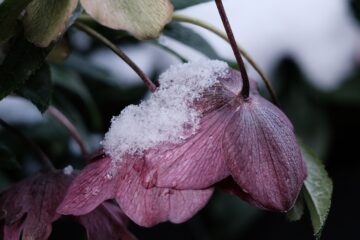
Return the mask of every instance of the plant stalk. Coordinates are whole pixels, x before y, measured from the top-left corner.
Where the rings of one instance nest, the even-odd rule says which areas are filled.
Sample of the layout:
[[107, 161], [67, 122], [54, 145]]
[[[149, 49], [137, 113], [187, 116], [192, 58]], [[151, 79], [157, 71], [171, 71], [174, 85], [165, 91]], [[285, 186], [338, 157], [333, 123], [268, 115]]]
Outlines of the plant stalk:
[[47, 111], [47, 112], [63, 126], [67, 129], [69, 133], [75, 141], [76, 141], [80, 148], [80, 150], [84, 159], [87, 159], [88, 155], [89, 156], [87, 148], [85, 143], [82, 139], [80, 134], [77, 130], [76, 128], [66, 116], [55, 107], [50, 105]]
[[[270, 95], [272, 102], [278, 106], [279, 106], [279, 102], [274, 89], [269, 79], [264, 72], [260, 67], [246, 51], [246, 50], [242, 48], [238, 43], [237, 46], [242, 55], [250, 64], [260, 76], [262, 79]], [[229, 40], [225, 32], [224, 32], [220, 30], [216, 27], [210, 24], [199, 19], [183, 15], [177, 14], [173, 14], [173, 20], [176, 21], [180, 22], [189, 23], [200, 27], [208, 30], [224, 40], [229, 43]]]
[[237, 62], [239, 67], [243, 82], [243, 85], [241, 90], [241, 94], [245, 100], [248, 99], [250, 92], [250, 85], [248, 75], [246, 70], [245, 65], [242, 59], [241, 54], [237, 46], [237, 44], [232, 31], [231, 26], [228, 20], [224, 7], [222, 3], [222, 0], [215, 0], [218, 10], [220, 16], [222, 21], [229, 40], [231, 46]]

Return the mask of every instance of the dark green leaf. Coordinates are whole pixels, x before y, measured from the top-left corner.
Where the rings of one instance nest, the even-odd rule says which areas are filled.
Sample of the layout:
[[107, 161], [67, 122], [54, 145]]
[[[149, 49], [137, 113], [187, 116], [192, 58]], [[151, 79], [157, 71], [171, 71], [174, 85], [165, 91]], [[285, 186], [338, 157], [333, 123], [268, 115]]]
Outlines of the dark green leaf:
[[26, 14], [23, 19], [25, 34], [28, 40], [38, 46], [43, 47], [47, 47], [52, 42], [58, 39], [66, 30], [77, 6], [78, 6], [78, 0], [64, 0], [60, 1], [56, 0], [49, 0], [45, 1], [41, 0], [33, 0], [33, 2], [27, 6], [26, 10]]
[[307, 163], [308, 172], [308, 176], [305, 182], [304, 194], [304, 198], [306, 205], [309, 210], [312, 223], [314, 230], [314, 234], [316, 238], [320, 238], [322, 229], [326, 221], [331, 204], [331, 198], [333, 187], [332, 182], [327, 173], [324, 166], [314, 153], [313, 154], [310, 150], [303, 146], [302, 151], [303, 156]]
[[302, 193], [301, 192], [294, 206], [286, 215], [287, 219], [290, 221], [297, 221], [301, 219], [303, 215], [304, 211], [304, 201], [302, 195]]
[[119, 88], [121, 86], [118, 80], [110, 75], [107, 71], [91, 62], [84, 56], [76, 54], [71, 54], [67, 60], [64, 64], [70, 68], [92, 79], [101, 81], [101, 82], [110, 86]]
[[50, 69], [48, 65], [44, 64], [41, 68], [32, 75], [26, 83], [24, 87], [18, 91], [20, 95], [28, 99], [38, 108], [41, 113], [45, 112], [50, 104], [51, 100], [52, 92], [52, 85]]
[[177, 10], [193, 6], [194, 5], [195, 5], [211, 1], [213, 0], [185, 0], [187, 1], [183, 0], [172, 0], [173, 6], [174, 4], [174, 9]]
[[201, 35], [189, 28], [183, 25], [178, 23], [172, 22], [172, 23], [168, 24], [163, 32], [164, 35], [171, 38], [176, 40], [202, 53], [208, 57], [210, 58], [217, 59], [221, 59], [213, 48]]
[[32, 0], [4, 0], [0, 5], [0, 42], [6, 41], [7, 40], [12, 37], [15, 32], [16, 27], [17, 23], [16, 24], [17, 19], [20, 14]]
[[28, 42], [23, 36], [19, 36], [13, 44], [8, 52], [6, 57], [3, 62], [0, 66], [0, 100], [8, 95], [14, 91], [22, 87], [32, 74], [38, 70], [43, 64], [47, 55], [52, 47], [44, 48], [39, 48]]
[[88, 109], [95, 126], [100, 126], [100, 114], [96, 104], [92, 96], [87, 87], [83, 82], [79, 75], [75, 72], [68, 69], [64, 67], [56, 66], [52, 66], [51, 70], [53, 77], [54, 83], [58, 86], [63, 88], [73, 93], [77, 96], [79, 96], [84, 103]]
[[0, 169], [9, 169], [20, 168], [20, 166], [18, 162], [17, 163], [16, 158], [12, 151], [11, 151], [6, 147], [4, 145], [0, 145]]

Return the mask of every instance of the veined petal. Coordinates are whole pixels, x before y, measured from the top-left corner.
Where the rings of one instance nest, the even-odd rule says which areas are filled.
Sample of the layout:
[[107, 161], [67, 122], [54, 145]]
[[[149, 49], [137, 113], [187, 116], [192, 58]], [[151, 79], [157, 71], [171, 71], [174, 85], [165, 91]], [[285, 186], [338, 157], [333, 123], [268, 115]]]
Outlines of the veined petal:
[[220, 109], [212, 112], [203, 117], [198, 132], [181, 143], [170, 145], [161, 145], [151, 149], [145, 154], [145, 158], [147, 166], [147, 173], [143, 178], [145, 182], [150, 182], [159, 187], [166, 187], [180, 189], [202, 189], [207, 188], [229, 175], [225, 162], [224, 154], [222, 148], [221, 142], [225, 128], [231, 116], [231, 107], [225, 106]]
[[90, 164], [86, 167], [80, 173], [75, 179], [70, 186], [66, 195], [64, 199], [60, 205], [57, 210], [60, 213], [65, 215], [69, 214], [76, 215], [81, 215], [89, 213], [93, 210], [99, 205], [106, 200], [114, 197], [115, 187], [116, 183], [115, 179], [109, 176], [109, 169], [111, 162], [110, 158], [104, 158], [102, 159]]
[[16, 184], [7, 190], [1, 193], [0, 200], [0, 207], [4, 214], [4, 231], [5, 239], [15, 239], [22, 231], [22, 238], [27, 239], [48, 239], [51, 231], [51, 224], [61, 216], [56, 213], [56, 208], [64, 196], [66, 190], [73, 178], [73, 176], [65, 175], [61, 172], [51, 173], [39, 174]]
[[141, 179], [137, 171], [133, 170], [124, 169], [125, 172], [119, 171], [118, 174], [125, 176], [122, 180], [117, 191], [116, 199], [119, 204], [126, 215], [137, 224], [145, 227], [149, 227], [168, 220], [175, 223], [180, 223], [186, 221], [203, 208], [213, 193], [213, 189], [197, 190], [179, 190], [164, 188], [153, 187], [148, 189], [143, 186]]
[[85, 227], [87, 234], [87, 239], [90, 240], [116, 239], [127, 240], [132, 240], [137, 239], [127, 230], [126, 226], [127, 218], [117, 205], [111, 202], [105, 202], [88, 214], [77, 217], [79, 223]]
[[257, 94], [253, 94], [248, 101], [241, 103], [226, 129], [224, 137], [223, 144], [227, 157], [227, 163], [233, 177], [237, 184], [241, 187], [242, 191], [250, 196], [260, 206], [267, 209], [285, 211], [292, 207], [299, 193], [306, 175], [306, 168], [299, 149], [293, 129], [292, 125], [285, 115], [276, 107], [266, 100]]

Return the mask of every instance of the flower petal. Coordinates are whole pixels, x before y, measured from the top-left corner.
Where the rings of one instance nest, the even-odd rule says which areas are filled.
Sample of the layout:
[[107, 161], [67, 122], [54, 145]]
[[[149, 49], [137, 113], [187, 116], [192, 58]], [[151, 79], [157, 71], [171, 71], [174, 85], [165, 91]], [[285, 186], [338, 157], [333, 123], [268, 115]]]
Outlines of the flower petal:
[[0, 206], [5, 214], [4, 219], [5, 217], [4, 235], [14, 236], [15, 238], [21, 230], [24, 239], [46, 239], [50, 236], [52, 222], [59, 218], [61, 216], [56, 213], [56, 208], [64, 196], [67, 188], [72, 180], [72, 176], [65, 175], [61, 172], [53, 173], [40, 174], [18, 183], [2, 193], [0, 199]]
[[21, 235], [21, 233], [23, 229], [23, 222], [20, 221], [10, 225], [5, 225], [4, 228], [3, 233], [3, 237], [2, 239], [0, 235], [0, 239], [11, 240], [19, 240]]
[[151, 182], [160, 187], [166, 187], [180, 189], [202, 189], [207, 188], [229, 175], [225, 162], [224, 154], [220, 143], [223, 136], [224, 130], [228, 121], [231, 117], [230, 107], [226, 106], [218, 110], [210, 113], [203, 117], [200, 128], [196, 134], [178, 144], [166, 145], [161, 145], [150, 150], [145, 154], [145, 158], [147, 166], [147, 170], [143, 178], [145, 182]]
[[180, 223], [186, 221], [203, 208], [212, 194], [213, 189], [197, 190], [177, 190], [166, 188], [159, 188], [155, 187], [147, 189], [142, 185], [141, 179], [136, 171], [125, 168], [122, 172], [121, 168], [118, 174], [124, 177], [118, 189], [116, 199], [126, 215], [136, 223], [145, 227], [149, 227], [168, 220], [175, 223]]
[[89, 213], [85, 215], [79, 216], [77, 218], [80, 224], [84, 226], [86, 230], [87, 234], [87, 239], [90, 240], [116, 239], [127, 240], [132, 240], [136, 239], [127, 229], [124, 220], [125, 216], [122, 212], [118, 206], [111, 202], [104, 202], [103, 204], [99, 205], [96, 209]]
[[267, 209], [285, 211], [293, 206], [305, 179], [306, 175], [306, 168], [299, 149], [293, 129], [292, 125], [285, 115], [277, 108], [259, 95], [253, 94], [249, 100], [240, 104], [240, 106], [226, 129], [224, 137], [223, 144], [227, 157], [227, 163], [232, 175], [234, 179], [244, 192], [250, 195], [252, 199], [262, 206]]
[[114, 197], [115, 188], [116, 180], [108, 175], [111, 162], [110, 158], [104, 158], [102, 159], [90, 164], [86, 167], [80, 173], [75, 179], [70, 186], [66, 195], [64, 199], [60, 205], [57, 210], [60, 213], [65, 215], [69, 214], [76, 215], [81, 215], [89, 213], [93, 210], [99, 205], [106, 200]]

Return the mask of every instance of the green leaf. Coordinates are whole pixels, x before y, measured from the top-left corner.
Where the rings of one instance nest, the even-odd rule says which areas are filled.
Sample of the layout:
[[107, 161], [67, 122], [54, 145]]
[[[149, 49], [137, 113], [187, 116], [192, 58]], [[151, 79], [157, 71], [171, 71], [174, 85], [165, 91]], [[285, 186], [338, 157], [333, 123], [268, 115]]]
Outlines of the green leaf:
[[302, 196], [302, 192], [301, 192], [293, 208], [286, 214], [286, 218], [290, 221], [297, 221], [301, 219], [303, 215], [304, 211], [304, 201]]
[[302, 152], [303, 156], [307, 163], [308, 172], [308, 176], [305, 182], [304, 194], [304, 198], [306, 205], [309, 210], [312, 223], [314, 230], [314, 234], [317, 239], [321, 237], [321, 231], [325, 223], [330, 209], [331, 203], [331, 198], [333, 187], [332, 182], [328, 175], [322, 162], [318, 159], [316, 155], [308, 149], [302, 145]]
[[201, 35], [189, 28], [181, 24], [175, 22], [171, 22], [173, 23], [168, 24], [165, 29], [163, 33], [166, 36], [176, 40], [202, 53], [209, 58], [220, 59], [220, 58], [216, 52], [213, 48]]
[[6, 57], [3, 62], [0, 66], [0, 100], [14, 91], [22, 87], [32, 74], [38, 70], [43, 64], [47, 55], [53, 46], [49, 46], [48, 48], [41, 48], [37, 47], [26, 40], [23, 36], [19, 36], [14, 42], [8, 52]]
[[88, 110], [91, 116], [92, 121], [96, 127], [99, 127], [101, 122], [100, 115], [97, 105], [87, 87], [77, 73], [68, 69], [64, 67], [56, 66], [52, 66], [51, 70], [53, 77], [54, 82], [56, 85], [65, 89], [80, 97], [84, 103]]
[[165, 25], [167, 23], [171, 20], [173, 9], [173, 7], [170, 0], [158, 0], [154, 1], [134, 0], [81, 0], [82, 5], [88, 14], [101, 24], [114, 29], [121, 30], [125, 30], [129, 32], [139, 39], [150, 39], [157, 38]]
[[64, 65], [90, 78], [110, 86], [113, 87], [119, 88], [122, 86], [121, 85], [117, 79], [113, 77], [104, 69], [98, 66], [91, 62], [84, 56], [74, 53], [69, 56], [69, 58], [65, 61]]
[[17, 25], [17, 19], [20, 14], [32, 0], [4, 0], [0, 5], [0, 43], [5, 41], [12, 37], [14, 35]]
[[28, 40], [38, 46], [43, 47], [47, 47], [52, 42], [58, 39], [66, 30], [69, 24], [71, 18], [78, 4], [78, 0], [45, 0], [47, 1], [39, 0], [34, 0], [26, 7], [26, 14], [23, 20], [25, 30], [25, 34]]
[[38, 108], [41, 113], [45, 112], [50, 104], [52, 95], [52, 85], [50, 69], [48, 65], [44, 64], [41, 68], [32, 75], [26, 83], [24, 87], [18, 91], [20, 95], [28, 99]]
[[173, 6], [174, 4], [174, 9], [177, 10], [182, 9], [193, 6], [199, 4], [211, 1], [213, 0], [185, 0], [187, 1], [183, 0], [172, 0]]
[[0, 144], [0, 169], [9, 169], [20, 168], [20, 164], [16, 161], [16, 158], [13, 152], [8, 149], [9, 148], [5, 146]]

